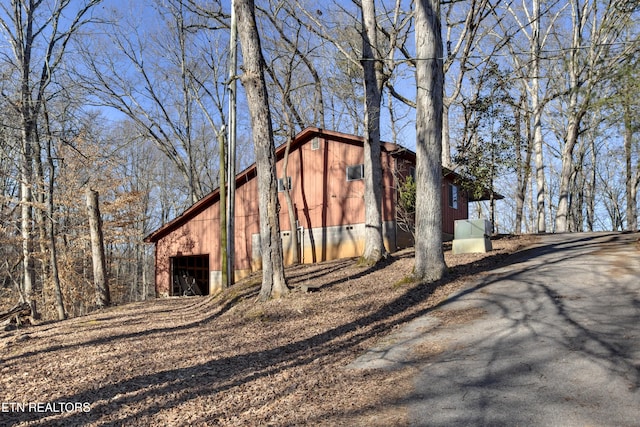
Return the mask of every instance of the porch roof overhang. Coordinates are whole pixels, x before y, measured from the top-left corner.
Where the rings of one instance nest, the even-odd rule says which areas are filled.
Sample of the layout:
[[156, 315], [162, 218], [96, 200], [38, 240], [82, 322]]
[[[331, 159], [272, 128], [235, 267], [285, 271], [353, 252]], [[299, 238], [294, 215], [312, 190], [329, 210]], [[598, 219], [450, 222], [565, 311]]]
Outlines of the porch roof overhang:
[[[472, 194], [470, 191], [468, 194], [468, 201], [473, 202], [485, 201], [492, 200], [501, 200], [505, 198], [504, 196], [496, 192], [489, 188], [483, 187], [479, 193], [480, 194]], [[443, 176], [453, 175], [453, 181], [463, 185], [466, 184], [470, 184], [474, 182], [476, 178], [461, 175], [453, 170], [443, 166]]]
[[[416, 158], [416, 153], [402, 146], [395, 144], [386, 143], [382, 146], [388, 150], [392, 155], [410, 160], [415, 164]], [[475, 178], [463, 175], [448, 167], [442, 166], [442, 176], [451, 178], [453, 182], [463, 185], [475, 182]], [[504, 196], [488, 188], [483, 188], [479, 195], [469, 194], [468, 201], [475, 202], [489, 200], [500, 200], [504, 199]]]

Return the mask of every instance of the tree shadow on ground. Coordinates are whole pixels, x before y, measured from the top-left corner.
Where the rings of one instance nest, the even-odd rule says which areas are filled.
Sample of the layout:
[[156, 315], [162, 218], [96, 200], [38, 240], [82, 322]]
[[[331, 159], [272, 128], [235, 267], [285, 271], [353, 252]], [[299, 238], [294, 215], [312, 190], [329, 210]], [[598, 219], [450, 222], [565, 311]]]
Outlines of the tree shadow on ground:
[[[41, 413], [21, 413], [13, 414], [15, 422], [28, 422], [34, 425], [62, 425], [100, 423], [105, 419], [117, 419], [116, 426], [137, 423], [166, 409], [202, 396], [208, 396], [246, 384], [256, 379], [272, 376], [290, 368], [308, 364], [338, 352], [349, 352], [363, 342], [389, 332], [397, 326], [418, 318], [471, 293], [477, 292], [505, 275], [504, 271], [487, 276], [479, 282], [433, 306], [424, 305], [435, 290], [451, 281], [472, 273], [479, 274], [526, 261], [531, 258], [556, 251], [567, 250], [574, 245], [590, 245], [590, 241], [577, 239], [569, 243], [544, 245], [522, 251], [514, 255], [496, 254], [474, 262], [470, 265], [463, 265], [452, 268], [446, 278], [438, 282], [417, 284], [407, 287], [406, 291], [388, 304], [353, 321], [342, 324], [309, 337], [293, 341], [273, 348], [209, 360], [203, 363], [137, 376], [129, 379], [102, 385], [93, 385], [82, 391], [62, 397], [60, 401], [75, 402], [93, 402], [90, 413], [71, 413], [54, 420]], [[80, 346], [90, 346], [107, 340], [122, 339], [147, 334], [160, 334], [171, 331], [192, 329], [194, 334], [203, 323], [212, 322], [239, 301], [255, 295], [258, 286], [246, 288], [235, 296], [223, 302], [215, 311], [194, 321], [173, 327], [160, 327], [129, 334], [116, 335], [76, 344]], [[365, 276], [382, 267], [364, 269], [355, 274], [360, 277]], [[521, 274], [523, 269], [532, 268], [525, 265], [506, 276]], [[326, 289], [337, 284], [339, 279], [321, 285]], [[60, 345], [45, 349], [50, 352], [67, 346]], [[339, 268], [328, 264], [319, 270]], [[306, 277], [304, 272], [297, 279], [302, 280]], [[551, 298], [557, 305], [559, 298]], [[124, 414], [121, 408], [129, 408]]]

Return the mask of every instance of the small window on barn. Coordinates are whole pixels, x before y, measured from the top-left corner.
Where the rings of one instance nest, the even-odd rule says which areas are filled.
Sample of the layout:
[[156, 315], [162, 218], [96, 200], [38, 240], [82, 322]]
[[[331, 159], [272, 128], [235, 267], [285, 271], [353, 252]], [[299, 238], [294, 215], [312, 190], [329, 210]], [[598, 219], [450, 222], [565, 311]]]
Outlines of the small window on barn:
[[415, 183], [416, 181], [416, 171], [415, 167], [410, 167], [409, 170], [409, 174], [413, 180]]
[[318, 150], [320, 147], [320, 139], [317, 137], [315, 137], [312, 141], [311, 146], [312, 150]]
[[283, 178], [279, 178], [278, 181], [278, 192], [282, 192], [288, 189], [291, 189], [291, 178], [292, 177], [288, 176], [286, 178], [286, 183], [285, 185], [285, 181]]
[[458, 189], [457, 185], [449, 184], [449, 207], [450, 207], [454, 209], [458, 209]]
[[362, 164], [349, 166], [346, 169], [346, 179], [347, 181], [351, 181], [362, 180], [364, 177], [364, 167], [363, 163]]

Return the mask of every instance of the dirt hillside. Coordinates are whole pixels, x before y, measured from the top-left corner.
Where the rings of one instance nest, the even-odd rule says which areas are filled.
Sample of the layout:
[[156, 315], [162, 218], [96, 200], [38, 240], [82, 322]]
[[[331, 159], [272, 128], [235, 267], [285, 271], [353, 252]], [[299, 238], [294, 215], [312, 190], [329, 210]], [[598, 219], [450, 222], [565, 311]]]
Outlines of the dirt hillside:
[[[503, 263], [510, 254], [532, 241], [525, 237], [505, 237], [493, 241], [494, 251], [487, 254], [456, 255], [446, 252], [449, 277], [438, 284], [422, 285], [403, 280], [411, 270], [414, 256], [410, 249], [395, 254], [386, 265], [374, 269], [357, 267], [352, 259], [289, 268], [287, 274], [292, 292], [285, 299], [258, 303], [259, 278], [249, 278], [219, 296], [172, 298], [118, 306], [76, 319], [0, 332], [0, 425], [164, 426], [202, 425], [213, 426], [288, 426], [293, 425], [398, 426], [405, 425], [403, 397], [410, 391], [411, 366], [402, 371], [352, 370], [344, 368], [380, 338], [406, 322], [425, 313], [476, 277]], [[438, 349], [421, 349], [416, 361], [422, 361]], [[314, 292], [302, 292], [303, 287], [316, 288]]]

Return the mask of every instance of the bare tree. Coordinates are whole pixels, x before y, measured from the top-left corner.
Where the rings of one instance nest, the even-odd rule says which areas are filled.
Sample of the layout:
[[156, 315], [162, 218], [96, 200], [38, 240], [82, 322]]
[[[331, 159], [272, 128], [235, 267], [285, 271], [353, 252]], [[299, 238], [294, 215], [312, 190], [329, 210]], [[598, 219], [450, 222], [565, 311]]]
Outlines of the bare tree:
[[532, 5], [533, 12], [531, 21], [530, 50], [530, 55], [532, 67], [530, 93], [533, 115], [533, 140], [532, 144], [535, 155], [535, 163], [537, 195], [536, 199], [537, 203], [537, 223], [536, 230], [539, 234], [546, 232], [545, 199], [546, 192], [545, 169], [543, 154], [542, 121], [541, 121], [544, 105], [540, 99], [540, 57], [542, 45], [541, 30], [541, 17], [539, 0], [533, 0]]
[[598, 192], [602, 200], [601, 201], [606, 217], [601, 214], [596, 220], [600, 229], [616, 231], [620, 231], [624, 229], [624, 220], [625, 178], [619, 173], [620, 167], [621, 147], [617, 147], [610, 142], [605, 140], [602, 148], [603, 152], [601, 163], [596, 172], [597, 176]]
[[569, 226], [571, 177], [575, 166], [574, 152], [582, 132], [583, 120], [593, 105], [596, 88], [602, 80], [620, 61], [637, 48], [637, 43], [618, 43], [623, 41], [620, 37], [627, 25], [632, 21], [632, 9], [626, 10], [624, 1], [612, 0], [604, 3], [594, 0], [571, 0], [571, 30], [570, 45], [567, 51], [566, 66], [566, 90], [567, 96], [566, 123], [561, 154], [562, 163], [560, 177], [558, 207], [555, 220], [555, 228], [557, 232], [569, 232]]
[[[105, 267], [95, 277], [108, 276], [109, 301], [116, 303], [122, 303], [143, 298], [148, 294], [149, 283], [148, 278], [150, 254], [141, 239], [155, 226], [159, 225], [152, 211], [165, 191], [175, 192], [170, 182], [161, 182], [158, 176], [161, 169], [166, 169], [165, 160], [151, 141], [141, 140], [138, 132], [130, 122], [102, 122], [97, 115], [86, 117], [86, 123], [67, 117], [58, 125], [70, 126], [70, 130], [58, 129], [60, 137], [55, 139], [56, 179], [56, 205], [54, 216], [60, 279], [66, 310], [70, 316], [83, 315], [97, 306], [96, 299], [97, 293], [93, 272], [91, 240], [87, 225], [87, 211], [79, 208], [86, 205], [86, 188], [89, 181], [92, 188], [100, 192], [100, 216], [102, 224]], [[80, 133], [68, 133], [72, 128], [80, 128]]]
[[533, 0], [529, 3], [522, 3], [521, 9], [512, 3], [506, 3], [502, 15], [495, 11], [497, 24], [492, 32], [499, 44], [509, 51], [508, 59], [513, 65], [513, 72], [517, 78], [514, 83], [514, 87], [521, 88], [521, 105], [527, 137], [524, 152], [524, 159], [518, 158], [518, 183], [516, 191], [517, 207], [516, 232], [521, 228], [522, 208], [532, 161], [535, 169], [536, 213], [536, 232], [546, 232], [546, 200], [547, 194], [546, 174], [547, 166], [544, 159], [543, 118], [546, 104], [558, 95], [544, 87], [543, 64], [550, 61], [549, 54], [542, 55], [563, 8], [555, 9], [556, 4], [552, 2], [543, 8], [540, 0]]
[[638, 100], [640, 96], [640, 75], [638, 71], [637, 59], [633, 59], [622, 67], [612, 78], [609, 88], [611, 95], [606, 99], [605, 106], [611, 126], [621, 125], [624, 154], [625, 197], [626, 203], [625, 217], [626, 221], [625, 230], [634, 231], [638, 229], [637, 197], [640, 186], [640, 160], [637, 155], [640, 151], [640, 145], [636, 136], [640, 128], [640, 124], [637, 114], [639, 104]]
[[[134, 124], [127, 120], [112, 125], [108, 136], [115, 144], [114, 150], [109, 152], [109, 158], [115, 165], [115, 174], [119, 179], [119, 184], [115, 191], [126, 198], [118, 210], [121, 214], [116, 223], [108, 222], [106, 226], [121, 225], [122, 229], [118, 238], [119, 253], [115, 253], [119, 258], [110, 262], [121, 264], [124, 272], [122, 283], [128, 285], [128, 299], [135, 301], [148, 298], [151, 293], [151, 272], [153, 256], [150, 246], [143, 242], [144, 237], [163, 222], [158, 218], [163, 215], [159, 201], [176, 190], [171, 179], [161, 179], [160, 175], [167, 167], [167, 160], [150, 140], [142, 138]], [[111, 281], [117, 287], [120, 283]], [[107, 227], [107, 233], [112, 231]]]
[[389, 256], [383, 242], [382, 205], [382, 173], [380, 139], [380, 113], [382, 97], [382, 90], [386, 77], [383, 71], [383, 62], [380, 56], [377, 36], [378, 30], [374, 0], [363, 0], [362, 5], [362, 38], [363, 42], [362, 53], [362, 65], [364, 76], [365, 102], [364, 111], [364, 175], [365, 191], [364, 195], [365, 213], [365, 235], [364, 252], [361, 257], [361, 263], [372, 265]]
[[79, 5], [69, 0], [64, 0], [51, 4], [40, 1], [26, 0], [12, 0], [0, 6], [4, 17], [0, 17], [0, 26], [10, 43], [13, 56], [11, 65], [15, 71], [17, 86], [12, 94], [2, 92], [20, 118], [21, 143], [20, 162], [21, 201], [21, 221], [23, 280], [22, 286], [23, 294], [30, 305], [33, 317], [39, 317], [34, 298], [35, 285], [33, 219], [32, 196], [33, 167], [41, 168], [40, 153], [35, 150], [39, 145], [38, 124], [44, 101], [54, 73], [61, 64], [70, 40], [92, 18], [87, 18], [91, 9], [98, 4], [101, 0], [88, 0]]
[[[351, 9], [348, 4], [334, 3], [336, 14], [331, 14], [333, 20], [341, 24], [332, 26], [330, 22], [323, 18], [324, 14], [317, 10], [311, 10], [296, 2], [307, 22], [307, 28], [333, 47], [337, 65], [344, 75], [355, 77], [355, 81], [350, 84], [351, 88], [359, 86], [363, 81], [364, 97], [364, 106], [357, 106], [355, 132], [364, 124], [364, 194], [365, 214], [364, 251], [359, 262], [370, 265], [375, 264], [388, 255], [383, 238], [382, 203], [382, 167], [380, 157], [380, 142], [381, 136], [380, 121], [384, 89], [408, 105], [414, 104], [396, 91], [391, 79], [399, 64], [405, 61], [397, 61], [394, 56], [399, 50], [406, 58], [410, 56], [405, 46], [412, 14], [405, 12], [400, 1], [378, 3], [382, 10], [379, 17], [374, 0], [368, 0], [361, 2], [354, 2]], [[361, 47], [354, 43], [354, 29], [358, 29], [361, 42]], [[344, 97], [342, 92], [337, 95]]]
[[[275, 133], [284, 136], [286, 145], [283, 160], [279, 189], [284, 196], [289, 220], [291, 256], [290, 262], [297, 265], [300, 261], [300, 247], [298, 239], [296, 210], [291, 195], [290, 181], [287, 174], [291, 144], [297, 131], [301, 130], [310, 123], [322, 128], [324, 127], [324, 111], [322, 82], [311, 57], [311, 52], [302, 51], [306, 43], [303, 38], [304, 30], [302, 23], [297, 19], [286, 25], [277, 14], [282, 11], [280, 4], [275, 5], [271, 4], [271, 10], [259, 9], [262, 15], [276, 30], [277, 37], [268, 39], [273, 52], [266, 67], [274, 92], [275, 103], [282, 106], [272, 112], [276, 125]], [[308, 97], [308, 87], [311, 83], [315, 87], [310, 101]]]
[[259, 198], [260, 238], [263, 276], [260, 299], [278, 298], [288, 292], [284, 274], [282, 248], [278, 214], [279, 210], [276, 185], [275, 152], [270, 110], [264, 74], [264, 62], [255, 17], [255, 7], [252, 0], [235, 0], [235, 10], [237, 15], [238, 35], [241, 43], [243, 62], [243, 74], [239, 77], [246, 91], [251, 118], [256, 163]]
[[[269, 45], [266, 61], [266, 69], [271, 81], [267, 83], [275, 86], [275, 90], [270, 92], [273, 99], [277, 99], [278, 104], [283, 107], [272, 110], [274, 124], [274, 133], [286, 139], [293, 133], [311, 125], [321, 128], [325, 128], [325, 93], [328, 89], [318, 69], [318, 65], [314, 59], [323, 41], [317, 39], [312, 31], [308, 31], [300, 17], [290, 5], [277, 1], [269, 1], [269, 8], [257, 6], [258, 19], [263, 18], [265, 25], [270, 24], [275, 31], [267, 31], [261, 36], [263, 43]], [[296, 127], [292, 130], [288, 130], [292, 125]], [[314, 87], [312, 91], [308, 90], [310, 86]]]
[[436, 0], [416, 0], [415, 12], [416, 80], [417, 92], [416, 135], [416, 233], [414, 278], [421, 281], [438, 281], [445, 273], [446, 269], [442, 246], [441, 182], [442, 178], [441, 157], [443, 84], [442, 43], [440, 15], [440, 2]]
[[[636, 80], [623, 86], [622, 94], [627, 95], [622, 104], [623, 112], [624, 134], [625, 166], [625, 170], [626, 184], [625, 188], [626, 204], [626, 230], [633, 231], [638, 230], [637, 196], [640, 185], [640, 160], [636, 160], [635, 168], [633, 165], [633, 153], [639, 151], [637, 141], [634, 148], [634, 134], [638, 128], [638, 118], [633, 109], [633, 102], [637, 103], [638, 97], [640, 93], [638, 90], [638, 81]], [[633, 100], [628, 96], [635, 94]]]
[[48, 168], [48, 179], [46, 203], [47, 221], [47, 239], [49, 243], [49, 252], [50, 256], [49, 265], [51, 280], [53, 286], [55, 298], [55, 304], [58, 320], [63, 320], [67, 317], [60, 283], [56, 236], [56, 226], [54, 218], [54, 213], [55, 205], [54, 201], [55, 179], [56, 175], [55, 166], [56, 160], [53, 153], [54, 139], [53, 133], [50, 125], [50, 121], [46, 103], [43, 105], [44, 115], [44, 120], [46, 128], [46, 156]]
[[472, 0], [468, 2], [443, 2], [446, 9], [443, 13], [444, 17], [447, 50], [443, 65], [443, 69], [449, 83], [450, 93], [446, 95], [447, 87], [444, 88], [445, 94], [443, 100], [443, 113], [442, 162], [444, 166], [452, 167], [449, 121], [449, 112], [454, 103], [458, 101], [464, 85], [467, 72], [473, 69], [477, 66], [470, 63], [471, 56], [477, 54], [476, 49], [480, 41], [489, 31], [486, 26], [480, 25], [494, 12], [494, 7], [489, 0]]
[[98, 308], [104, 308], [110, 304], [110, 293], [107, 278], [106, 263], [102, 223], [102, 219], [99, 208], [99, 197], [98, 192], [90, 188], [87, 188], [86, 195], [86, 202], [90, 234], [94, 284], [95, 288], [96, 304]]
[[532, 144], [530, 144], [531, 136], [529, 124], [530, 115], [528, 114], [526, 93], [521, 93], [520, 105], [514, 107], [514, 129], [516, 133], [515, 138], [515, 145], [514, 149], [515, 153], [515, 171], [517, 178], [515, 197], [516, 199], [514, 233], [522, 233], [525, 216], [524, 215], [525, 202], [527, 197], [528, 184], [531, 177]]
[[604, 120], [610, 128], [619, 128], [621, 133], [622, 147], [619, 157], [623, 157], [625, 188], [625, 231], [636, 231], [638, 227], [638, 214], [637, 210], [638, 198], [638, 191], [640, 187], [640, 145], [636, 136], [640, 128], [640, 123], [637, 112], [640, 105], [640, 73], [638, 73], [638, 57], [631, 57], [614, 73], [610, 74], [610, 80], [604, 87], [607, 94], [602, 104], [603, 110], [597, 112], [607, 118]]
[[[226, 47], [222, 50], [215, 38], [219, 33], [207, 18], [192, 12], [188, 0], [172, 0], [159, 3], [145, 12], [157, 19], [159, 26], [155, 31], [140, 27], [135, 11], [130, 17], [116, 16], [108, 37], [94, 37], [84, 40], [83, 53], [84, 62], [77, 72], [77, 77], [93, 94], [95, 104], [115, 108], [136, 124], [140, 132], [153, 141], [180, 173], [188, 189], [187, 205], [193, 203], [217, 186], [218, 152], [216, 145], [215, 130], [201, 124], [207, 122], [198, 106], [198, 102], [205, 102], [207, 108], [219, 114], [224, 113], [218, 91], [224, 78]], [[212, 76], [218, 79], [205, 90], [206, 84]], [[131, 8], [141, 4], [131, 4]]]

